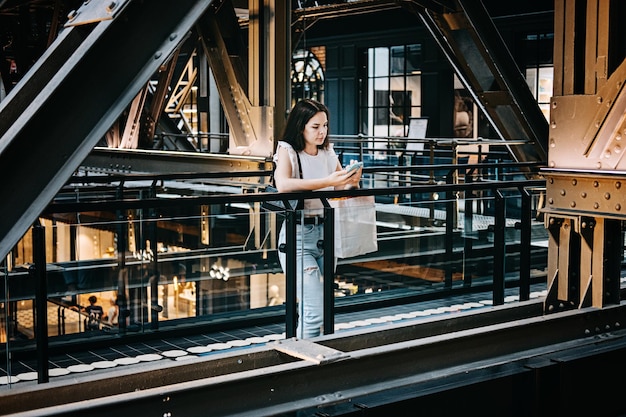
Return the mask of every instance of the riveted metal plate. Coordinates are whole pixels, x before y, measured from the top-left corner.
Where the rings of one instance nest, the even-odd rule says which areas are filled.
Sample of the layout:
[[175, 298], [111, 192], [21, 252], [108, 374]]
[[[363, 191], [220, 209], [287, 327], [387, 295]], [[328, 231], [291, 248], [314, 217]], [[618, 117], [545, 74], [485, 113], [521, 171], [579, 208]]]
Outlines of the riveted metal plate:
[[559, 172], [546, 170], [543, 174], [546, 178], [546, 211], [597, 216], [620, 219], [626, 218], [626, 172], [614, 172], [609, 174], [589, 172]]
[[86, 0], [78, 10], [73, 10], [67, 15], [68, 20], [64, 26], [67, 27], [99, 22], [105, 20], [112, 20], [129, 2], [129, 0]]

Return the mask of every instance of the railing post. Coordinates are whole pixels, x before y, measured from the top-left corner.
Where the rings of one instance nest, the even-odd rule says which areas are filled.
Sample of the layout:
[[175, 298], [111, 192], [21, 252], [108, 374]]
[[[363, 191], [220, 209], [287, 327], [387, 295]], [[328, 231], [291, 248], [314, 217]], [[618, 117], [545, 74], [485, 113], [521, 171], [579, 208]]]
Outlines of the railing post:
[[335, 234], [334, 221], [334, 208], [327, 206], [324, 209], [324, 256], [324, 269], [323, 274], [324, 278], [323, 285], [324, 291], [323, 306], [324, 316], [323, 320], [324, 334], [330, 334], [334, 333], [334, 283], [335, 261], [335, 251], [334, 238]]
[[[434, 167], [434, 158], [436, 142], [433, 140], [429, 140], [429, 165]], [[430, 205], [429, 224], [433, 225], [435, 218], [435, 207], [433, 193], [430, 193], [430, 201], [433, 203]], [[435, 184], [435, 173], [434, 169], [430, 169], [429, 176], [429, 184]]]
[[[119, 334], [126, 334], [127, 324], [127, 319], [129, 316], [127, 292], [127, 274], [125, 261], [128, 244], [128, 228], [127, 217], [125, 211], [121, 209], [117, 211], [118, 226], [117, 229], [117, 245], [118, 271], [117, 296], [117, 302], [119, 311], [118, 322]], [[121, 200], [124, 196], [124, 182], [122, 181], [116, 191], [116, 197]]]
[[34, 275], [36, 282], [36, 287], [35, 308], [36, 312], [35, 329], [36, 339], [37, 361], [38, 383], [45, 383], [49, 382], [49, 370], [48, 365], [49, 361], [48, 342], [47, 301], [46, 255], [45, 244], [45, 229], [38, 220], [32, 228], [33, 249]]
[[520, 301], [525, 301], [530, 299], [530, 279], [531, 243], [531, 195], [526, 188], [520, 188], [521, 198], [521, 216], [520, 239], [520, 295]]
[[505, 279], [505, 265], [506, 245], [504, 233], [505, 231], [505, 200], [501, 190], [497, 189], [495, 193], [494, 241], [493, 278], [493, 305], [504, 305]]
[[[158, 230], [156, 221], [158, 214], [156, 208], [151, 208], [148, 212], [148, 235], [150, 238], [150, 245], [149, 249], [151, 254], [150, 263], [151, 272], [149, 275], [150, 278], [148, 284], [150, 287], [150, 300], [148, 308], [150, 309], [150, 328], [153, 330], [159, 330], [159, 313], [162, 309], [159, 305], [159, 282], [161, 279], [161, 271], [159, 271], [159, 261]], [[153, 182], [149, 192], [149, 198], [156, 198], [156, 184]], [[199, 300], [196, 299], [196, 316], [198, 315], [197, 310], [200, 306]], [[196, 287], [196, 297], [200, 293]]]
[[[453, 271], [455, 266], [454, 261], [453, 245], [454, 235], [454, 231], [457, 219], [456, 210], [456, 192], [452, 191], [448, 191], [446, 194], [446, 218], [445, 227], [446, 231], [445, 238], [445, 257], [446, 261], [445, 272], [445, 279], [444, 286], [451, 289], [453, 280]], [[453, 180], [453, 176], [450, 172], [447, 176], [447, 183], [450, 184]]]
[[[469, 189], [465, 192], [464, 203], [464, 259], [472, 259], [474, 235], [473, 237], [474, 197], [474, 193]], [[463, 277], [464, 285], [468, 287], [472, 285], [472, 275], [474, 271], [474, 268], [472, 264], [472, 268], [464, 268], [464, 275]], [[472, 183], [474, 178], [466, 172], [465, 175], [465, 183]]]
[[297, 314], [297, 305], [296, 282], [297, 278], [296, 253], [296, 211], [289, 210], [285, 212], [286, 232], [284, 251], [286, 256], [285, 274], [286, 280], [286, 338], [291, 338], [296, 336], [296, 331], [298, 319]]

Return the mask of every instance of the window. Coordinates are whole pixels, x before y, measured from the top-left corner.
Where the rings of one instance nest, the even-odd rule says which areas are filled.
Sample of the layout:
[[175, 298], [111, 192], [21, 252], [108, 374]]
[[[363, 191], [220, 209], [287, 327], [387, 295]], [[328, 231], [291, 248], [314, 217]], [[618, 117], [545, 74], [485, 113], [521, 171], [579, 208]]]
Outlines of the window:
[[541, 110], [549, 122], [550, 104], [550, 100], [553, 94], [553, 65], [552, 61], [553, 47], [553, 34], [549, 33], [543, 33], [539, 34], [529, 34], [524, 37], [524, 56], [526, 68], [525, 75], [527, 83]]
[[411, 118], [421, 117], [421, 44], [371, 48], [367, 49], [367, 90], [364, 95], [361, 110], [363, 125], [368, 136], [385, 137], [406, 137]]
[[321, 102], [324, 102], [324, 71], [322, 62], [317, 55], [325, 56], [323, 47], [317, 47], [315, 52], [307, 50], [299, 50], [295, 52], [292, 58], [291, 78], [292, 86], [292, 105], [302, 99], [314, 99]]
[[526, 68], [526, 80], [533, 95], [537, 101], [540, 108], [545, 117], [549, 122], [550, 108], [550, 100], [553, 94], [553, 66], [541, 66], [533, 68]]

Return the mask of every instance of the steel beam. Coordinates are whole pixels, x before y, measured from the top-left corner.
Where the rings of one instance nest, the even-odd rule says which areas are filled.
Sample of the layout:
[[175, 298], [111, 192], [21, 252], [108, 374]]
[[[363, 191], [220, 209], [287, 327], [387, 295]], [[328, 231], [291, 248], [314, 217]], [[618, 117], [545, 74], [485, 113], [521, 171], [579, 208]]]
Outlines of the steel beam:
[[[267, 171], [269, 176], [272, 170], [272, 163], [265, 158], [248, 156], [212, 154], [193, 152], [176, 152], [176, 157], [172, 159], [172, 152], [155, 150], [125, 149], [116, 149], [96, 147], [86, 158], [81, 166], [86, 171], [114, 174], [121, 174], [144, 173], [150, 174], [175, 173], [231, 172], [235, 174], [247, 171]], [[264, 182], [258, 177], [240, 177], [233, 178], [232, 182], [245, 182], [258, 184]]]
[[284, 123], [286, 114], [290, 106], [289, 64], [291, 59], [289, 39], [290, 6], [282, 4], [278, 7], [274, 1], [262, 1], [256, 0], [250, 2], [250, 18], [248, 28], [249, 38], [247, 51], [242, 45], [241, 32], [238, 25], [232, 2], [224, 2], [215, 13], [208, 14], [198, 21], [197, 27], [203, 49], [213, 73], [230, 130], [230, 154], [260, 156], [270, 157], [274, 151], [275, 132], [280, 132]]
[[[622, 188], [626, 181], [626, 162], [623, 158], [626, 129], [626, 64], [623, 48], [612, 46], [611, 41], [620, 44], [624, 31], [617, 23], [623, 20], [624, 9], [610, 0], [556, 0], [555, 5], [554, 91], [551, 103], [548, 167], [541, 171], [546, 180], [546, 227], [552, 231], [549, 246], [549, 275], [552, 282], [546, 304], [549, 311], [564, 305], [580, 307], [590, 305], [600, 308], [608, 304], [620, 302], [617, 293], [623, 249], [619, 243], [623, 240], [622, 222], [626, 217], [626, 202]], [[559, 224], [562, 228], [558, 239], [554, 232]]]
[[545, 161], [547, 156], [548, 124], [531, 93], [525, 80], [481, 1], [454, 0], [454, 9], [439, 10], [423, 8], [420, 1], [409, 2], [411, 11], [415, 9], [430, 32], [462, 82], [472, 94], [476, 102], [506, 146], [508, 140], [528, 140], [528, 145], [510, 147], [511, 154], [520, 162], [531, 161]]
[[[184, 362], [152, 363], [136, 368], [115, 369], [88, 376], [75, 376], [42, 385], [19, 387], [0, 394], [0, 407], [7, 416], [69, 416], [80, 415], [105, 416], [112, 412], [128, 415], [136, 413], [155, 415], [281, 415], [305, 409], [312, 416], [318, 410], [330, 415], [342, 407], [356, 415], [365, 415], [368, 408], [376, 408], [376, 402], [397, 403], [438, 399], [452, 409], [459, 410], [474, 396], [464, 395], [458, 407], [448, 405], [460, 398], [453, 393], [456, 388], [488, 381], [496, 388], [505, 376], [528, 375], [516, 389], [506, 385], [503, 391], [474, 392], [476, 407], [500, 405], [507, 408], [494, 408], [490, 414], [519, 416], [519, 404], [540, 408], [538, 395], [566, 385], [574, 386], [586, 377], [587, 373], [556, 375], [548, 369], [557, 361], [561, 363], [612, 350], [624, 351], [624, 331], [621, 327], [626, 311], [623, 305], [602, 309], [581, 309], [543, 316], [541, 301], [529, 301], [513, 307], [504, 306], [488, 308], [482, 313], [458, 313], [447, 319], [426, 319], [404, 324], [381, 325], [368, 330], [348, 331], [307, 340], [289, 339], [236, 351], [193, 358]], [[560, 396], [543, 398], [557, 407]], [[584, 410], [591, 411], [598, 403], [590, 402]], [[471, 414], [479, 412], [477, 408], [465, 411]], [[537, 370], [548, 368], [543, 375]], [[27, 396], [30, 401], [19, 401]]]
[[[148, 2], [130, 2], [111, 19], [68, 26], [24, 78], [0, 104], [0, 176], [3, 180], [0, 184], [0, 194], [4, 196], [0, 221], [0, 254], [6, 255], [23, 235], [41, 212], [119, 116], [123, 110], [179, 45], [189, 30], [210, 4], [210, 0], [182, 0], [177, 2], [156, 0]], [[116, 2], [84, 2], [77, 16], [85, 15], [92, 8], [107, 8]]]

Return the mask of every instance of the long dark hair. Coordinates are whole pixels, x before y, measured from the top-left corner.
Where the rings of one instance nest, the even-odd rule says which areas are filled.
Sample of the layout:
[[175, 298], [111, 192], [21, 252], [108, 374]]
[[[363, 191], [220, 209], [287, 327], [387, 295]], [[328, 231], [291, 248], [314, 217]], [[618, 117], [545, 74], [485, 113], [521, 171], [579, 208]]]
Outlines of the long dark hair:
[[[302, 151], [305, 147], [305, 142], [303, 132], [306, 125], [313, 116], [320, 112], [324, 112], [329, 120], [329, 110], [325, 105], [317, 101], [310, 99], [303, 99], [295, 104], [290, 113], [283, 133], [282, 140], [288, 143], [297, 151]], [[327, 132], [325, 140], [318, 148], [323, 149], [327, 149], [329, 145], [329, 136]]]

